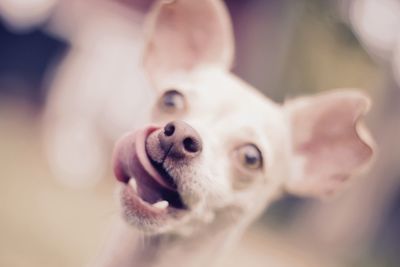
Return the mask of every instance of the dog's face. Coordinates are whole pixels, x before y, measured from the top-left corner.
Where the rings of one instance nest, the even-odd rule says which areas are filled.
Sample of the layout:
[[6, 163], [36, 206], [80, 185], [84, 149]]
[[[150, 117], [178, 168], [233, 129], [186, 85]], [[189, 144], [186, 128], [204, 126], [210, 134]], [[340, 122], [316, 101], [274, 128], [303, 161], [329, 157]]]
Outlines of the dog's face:
[[228, 16], [222, 4], [215, 0], [194, 1], [186, 0], [158, 3], [151, 17], [151, 31], [145, 55], [145, 66], [158, 94], [153, 109], [152, 124], [125, 136], [117, 143], [114, 158], [115, 175], [122, 184], [121, 202], [124, 216], [128, 222], [149, 233], [174, 232], [187, 234], [212, 224], [246, 224], [259, 214], [268, 204], [284, 190], [305, 195], [328, 195], [337, 189], [350, 175], [368, 162], [373, 153], [367, 132], [360, 128], [359, 119], [369, 107], [368, 99], [359, 93], [344, 91], [293, 100], [283, 105], [275, 104], [229, 72], [233, 52], [232, 35]]

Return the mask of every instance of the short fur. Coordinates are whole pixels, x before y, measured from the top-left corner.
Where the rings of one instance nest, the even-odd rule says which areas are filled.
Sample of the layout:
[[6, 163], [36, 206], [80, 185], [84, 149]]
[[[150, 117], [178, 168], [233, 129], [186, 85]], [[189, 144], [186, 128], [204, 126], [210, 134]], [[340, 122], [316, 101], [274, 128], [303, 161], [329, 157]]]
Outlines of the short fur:
[[[147, 44], [144, 55], [144, 66], [156, 91], [161, 96], [168, 89], [178, 90], [185, 96], [186, 109], [175, 112], [165, 112], [156, 101], [153, 110], [152, 123], [162, 126], [171, 121], [183, 120], [198, 132], [203, 142], [203, 150], [199, 157], [189, 160], [177, 161], [167, 157], [163, 165], [174, 178], [183, 201], [188, 208], [187, 214], [178, 218], [170, 218], [164, 222], [143, 220], [125, 211], [125, 220], [117, 224], [115, 237], [109, 243], [104, 255], [96, 266], [206, 266], [222, 253], [271, 202], [285, 192], [306, 196], [329, 196], [349, 180], [353, 175], [366, 167], [373, 157], [373, 143], [361, 120], [370, 107], [369, 98], [360, 92], [343, 89], [317, 95], [293, 99], [282, 105], [273, 102], [230, 72], [234, 49], [231, 25], [227, 11], [223, 3], [217, 0], [177, 0], [158, 2], [149, 16]], [[262, 169], [250, 170], [242, 166], [235, 153], [238, 148], [248, 143], [256, 144], [263, 156]], [[146, 142], [146, 148], [151, 157], [160, 162], [162, 157], [157, 136], [161, 129], [150, 135]], [[140, 230], [144, 243], [140, 244], [136, 230]]]

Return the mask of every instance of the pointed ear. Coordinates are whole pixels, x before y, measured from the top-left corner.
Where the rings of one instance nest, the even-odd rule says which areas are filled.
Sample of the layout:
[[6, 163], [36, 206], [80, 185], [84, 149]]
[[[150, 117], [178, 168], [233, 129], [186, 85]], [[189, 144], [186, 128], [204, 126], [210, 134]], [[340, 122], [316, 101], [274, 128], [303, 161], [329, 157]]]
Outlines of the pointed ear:
[[294, 158], [294, 168], [292, 172], [292, 177], [288, 180], [287, 187], [289, 192], [305, 196], [323, 196], [333, 194], [347, 180], [370, 162], [374, 152], [372, 140], [369, 133], [363, 125], [361, 119], [370, 108], [370, 101], [368, 97], [359, 92], [353, 91], [336, 91], [315, 96], [296, 99], [285, 104], [285, 110], [289, 118], [291, 130]]
[[148, 40], [145, 49], [144, 61], [145, 67], [151, 79], [159, 80], [164, 78], [174, 72], [183, 71], [189, 71], [203, 64], [210, 64], [219, 66], [223, 68], [230, 68], [232, 63], [234, 49], [232, 28], [228, 13], [222, 1], [216, 0], [161, 0], [155, 6], [150, 14], [148, 22]]

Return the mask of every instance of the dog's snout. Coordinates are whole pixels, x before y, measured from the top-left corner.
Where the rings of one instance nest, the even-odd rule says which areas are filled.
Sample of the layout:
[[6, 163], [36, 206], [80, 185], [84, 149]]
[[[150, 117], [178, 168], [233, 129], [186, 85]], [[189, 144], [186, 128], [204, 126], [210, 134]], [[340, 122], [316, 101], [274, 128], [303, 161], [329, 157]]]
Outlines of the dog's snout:
[[165, 125], [164, 129], [159, 134], [159, 139], [161, 148], [170, 156], [177, 158], [193, 158], [197, 156], [201, 153], [202, 149], [202, 141], [199, 135], [196, 130], [186, 123], [182, 121], [172, 121]]

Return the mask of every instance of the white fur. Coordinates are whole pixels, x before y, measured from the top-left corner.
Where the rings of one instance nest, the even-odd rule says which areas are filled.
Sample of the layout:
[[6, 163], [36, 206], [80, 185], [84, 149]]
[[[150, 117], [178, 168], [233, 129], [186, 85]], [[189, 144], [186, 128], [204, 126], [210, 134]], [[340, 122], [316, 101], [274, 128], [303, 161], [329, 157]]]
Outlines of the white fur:
[[[117, 245], [122, 249], [131, 248], [123, 255], [117, 254], [114, 249], [107, 249], [108, 261], [96, 266], [207, 266], [228, 247], [271, 202], [286, 190], [312, 195], [328, 195], [347, 179], [354, 171], [368, 163], [372, 155], [371, 143], [360, 135], [358, 130], [360, 117], [367, 111], [366, 97], [344, 91], [296, 100], [283, 105], [276, 104], [231, 73], [228, 68], [226, 53], [213, 59], [209, 57], [229, 44], [228, 51], [232, 50], [229, 19], [223, 6], [218, 0], [205, 0], [200, 2], [188, 0], [159, 2], [151, 17], [153, 21], [145, 57], [145, 65], [157, 93], [161, 96], [165, 90], [176, 89], [185, 96], [187, 107], [178, 113], [167, 113], [160, 109], [158, 100], [154, 103], [151, 122], [162, 126], [176, 119], [183, 120], [198, 132], [203, 142], [203, 152], [193, 160], [178, 162], [167, 157], [164, 164], [177, 184], [179, 193], [188, 209], [184, 217], [170, 220], [165, 224], [153, 226], [143, 245], [137, 245], [137, 237], [129, 234], [118, 240]], [[235, 149], [247, 143], [256, 144], [263, 155], [263, 167], [258, 170], [246, 170], [234, 157]], [[197, 42], [196, 29], [172, 28], [185, 22], [205, 28], [199, 29], [200, 34], [209, 31], [216, 35], [215, 28], [223, 32], [217, 36], [209, 36], [210, 42]], [[148, 137], [148, 147], [156, 154], [159, 130]], [[343, 170], [340, 165], [343, 157], [351, 163]], [[207, 13], [199, 16], [194, 13], [194, 6]], [[173, 50], [175, 44], [180, 50]], [[322, 167], [328, 171], [318, 171]], [[209, 19], [204, 25], [200, 22]], [[118, 265], [123, 261], [127, 265]]]

